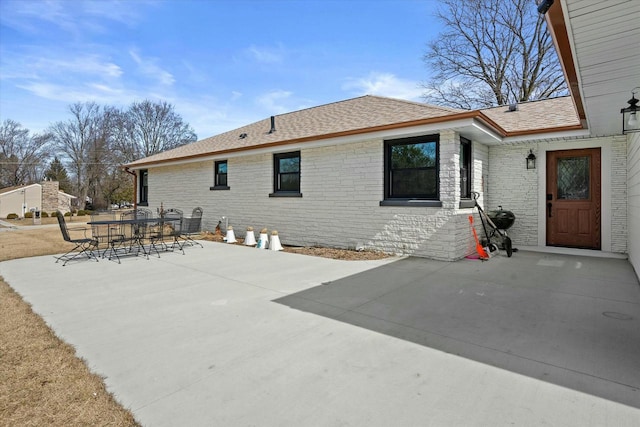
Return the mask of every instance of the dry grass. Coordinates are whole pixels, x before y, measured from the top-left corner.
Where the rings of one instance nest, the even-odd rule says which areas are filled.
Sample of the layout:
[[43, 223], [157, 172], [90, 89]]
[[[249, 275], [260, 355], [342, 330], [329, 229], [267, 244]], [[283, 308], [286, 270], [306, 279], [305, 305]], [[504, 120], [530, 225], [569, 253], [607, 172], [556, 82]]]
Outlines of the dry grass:
[[[138, 425], [130, 412], [124, 409], [106, 390], [101, 377], [90, 372], [83, 361], [76, 357], [74, 349], [57, 338], [41, 318], [32, 311], [31, 307], [0, 278], [0, 426], [134, 426]], [[29, 230], [9, 231], [0, 231], [0, 261], [32, 256], [61, 253], [69, 249], [68, 244], [62, 240], [59, 229], [55, 227]]]
[[[137, 425], [131, 413], [123, 408], [106, 390], [102, 379], [89, 371], [84, 362], [76, 357], [74, 349], [56, 337], [41, 318], [0, 278], [0, 426], [41, 426], [45, 425], [68, 426], [128, 426]], [[22, 230], [0, 231], [0, 261], [65, 252], [73, 247], [63, 241], [58, 227], [47, 227]], [[365, 251], [360, 252], [326, 248], [285, 247], [286, 252], [348, 260], [380, 259], [389, 256], [381, 253]], [[66, 218], [69, 228], [77, 228], [85, 226], [90, 217]], [[206, 233], [201, 238], [212, 241], [222, 241], [222, 236]], [[32, 224], [32, 220], [8, 221], [19, 226]], [[57, 224], [57, 218], [42, 218], [42, 224]], [[72, 237], [82, 237], [82, 231], [72, 231]]]

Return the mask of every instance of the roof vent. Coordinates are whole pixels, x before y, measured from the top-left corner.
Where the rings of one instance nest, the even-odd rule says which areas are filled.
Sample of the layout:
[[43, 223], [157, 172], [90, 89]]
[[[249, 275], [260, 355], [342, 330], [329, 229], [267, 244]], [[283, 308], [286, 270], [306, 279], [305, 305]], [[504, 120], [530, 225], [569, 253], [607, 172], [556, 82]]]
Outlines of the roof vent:
[[275, 116], [271, 116], [270, 120], [271, 122], [271, 128], [268, 133], [270, 134], [275, 132], [276, 131], [275, 124]]
[[247, 133], [241, 133], [239, 136], [240, 139], [244, 139], [248, 136]]
[[513, 112], [518, 110], [518, 106], [517, 103], [511, 103], [513, 104], [509, 104], [509, 110], [507, 111], [512, 112]]

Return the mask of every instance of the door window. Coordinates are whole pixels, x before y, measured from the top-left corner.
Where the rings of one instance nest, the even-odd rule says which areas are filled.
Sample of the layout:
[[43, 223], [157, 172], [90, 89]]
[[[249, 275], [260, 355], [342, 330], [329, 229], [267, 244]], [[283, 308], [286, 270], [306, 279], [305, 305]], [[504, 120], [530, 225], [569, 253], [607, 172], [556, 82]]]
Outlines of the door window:
[[574, 157], [558, 158], [557, 163], [557, 199], [568, 200], [586, 200], [590, 198], [590, 156]]

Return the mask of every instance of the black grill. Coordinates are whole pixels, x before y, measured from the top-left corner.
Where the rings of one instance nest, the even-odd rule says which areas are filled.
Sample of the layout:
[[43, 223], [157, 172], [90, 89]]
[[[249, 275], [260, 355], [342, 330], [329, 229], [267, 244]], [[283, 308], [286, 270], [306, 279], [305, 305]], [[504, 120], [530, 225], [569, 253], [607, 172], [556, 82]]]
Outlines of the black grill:
[[487, 215], [495, 225], [499, 229], [506, 230], [510, 228], [514, 224], [515, 220], [515, 215], [510, 211], [500, 209], [498, 210], [488, 211]]

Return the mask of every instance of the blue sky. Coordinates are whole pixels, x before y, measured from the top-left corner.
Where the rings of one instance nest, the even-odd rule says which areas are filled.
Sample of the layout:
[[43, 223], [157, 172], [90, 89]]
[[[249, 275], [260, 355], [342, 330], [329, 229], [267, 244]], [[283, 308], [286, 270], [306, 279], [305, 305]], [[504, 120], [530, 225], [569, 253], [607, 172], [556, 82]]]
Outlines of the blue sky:
[[440, 32], [439, 22], [432, 16], [438, 1], [400, 0], [171, 0], [82, 1], [78, 0], [1, 0], [0, 5], [0, 120], [14, 119], [33, 132], [40, 132], [53, 122], [69, 119], [68, 106], [74, 102], [94, 101], [100, 104], [124, 107], [139, 99], [165, 100], [173, 104], [177, 113], [193, 127], [200, 139], [277, 114], [369, 94], [421, 101], [421, 83], [428, 78], [428, 71], [422, 59], [426, 44]]

